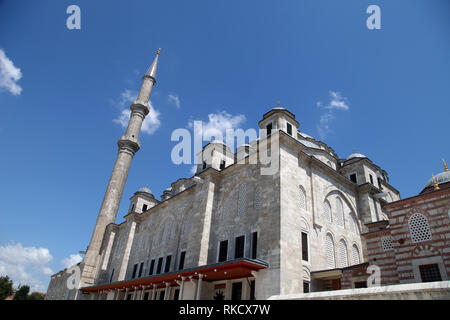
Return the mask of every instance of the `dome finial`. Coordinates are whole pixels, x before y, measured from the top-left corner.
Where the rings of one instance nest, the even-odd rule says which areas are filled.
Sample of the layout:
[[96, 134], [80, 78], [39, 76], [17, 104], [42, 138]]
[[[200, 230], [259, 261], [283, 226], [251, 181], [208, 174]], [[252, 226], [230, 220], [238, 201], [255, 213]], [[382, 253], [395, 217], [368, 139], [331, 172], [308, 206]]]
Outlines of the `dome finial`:
[[436, 180], [436, 178], [433, 173], [432, 175], [434, 190], [438, 190], [440, 189]]
[[161, 51], [161, 48], [159, 48], [157, 52], [157, 55], [160, 55]]
[[444, 166], [444, 171], [449, 171], [449, 170], [444, 158], [442, 158], [442, 159]]

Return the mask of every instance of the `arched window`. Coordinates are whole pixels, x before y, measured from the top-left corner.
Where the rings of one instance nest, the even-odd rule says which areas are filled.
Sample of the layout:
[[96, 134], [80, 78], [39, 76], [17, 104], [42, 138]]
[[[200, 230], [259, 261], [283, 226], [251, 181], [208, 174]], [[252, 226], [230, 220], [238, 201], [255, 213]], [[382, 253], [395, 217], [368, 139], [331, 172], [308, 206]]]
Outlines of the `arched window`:
[[432, 238], [429, 226], [427, 219], [424, 215], [419, 213], [415, 213], [410, 217], [409, 221], [409, 225], [411, 238], [413, 243], [421, 242], [431, 240]]
[[350, 230], [355, 233], [358, 233], [358, 228], [356, 220], [353, 214], [350, 211], [349, 216]]
[[345, 242], [342, 238], [339, 243], [339, 261], [340, 267], [347, 267], [348, 265], [347, 251], [347, 247]]
[[332, 222], [331, 207], [329, 202], [327, 201], [329, 200], [325, 200], [324, 204], [323, 205], [323, 213], [325, 221], [329, 222], [330, 223]]
[[357, 247], [355, 243], [352, 247], [352, 261], [353, 265], [359, 264], [360, 262], [360, 256], [358, 247]]
[[254, 208], [255, 210], [259, 210], [261, 205], [260, 203], [261, 201], [261, 195], [260, 190], [258, 187], [255, 191], [254, 196]]
[[337, 223], [339, 226], [344, 227], [344, 217], [342, 200], [338, 197], [336, 197], [336, 209], [337, 219]]
[[329, 234], [326, 235], [325, 243], [326, 249], [327, 267], [331, 269], [335, 268], [335, 260], [334, 243], [331, 235]]
[[240, 216], [244, 216], [246, 214], [247, 206], [247, 184], [245, 183], [241, 185], [239, 189], [238, 206], [238, 213]]
[[299, 204], [300, 208], [306, 210], [306, 195], [304, 190], [302, 186], [299, 186]]

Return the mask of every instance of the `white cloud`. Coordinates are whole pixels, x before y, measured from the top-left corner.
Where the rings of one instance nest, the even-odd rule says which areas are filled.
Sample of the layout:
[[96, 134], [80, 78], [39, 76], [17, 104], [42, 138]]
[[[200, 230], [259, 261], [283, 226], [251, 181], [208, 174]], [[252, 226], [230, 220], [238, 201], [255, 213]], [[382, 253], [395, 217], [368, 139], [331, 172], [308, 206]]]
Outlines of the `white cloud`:
[[217, 139], [226, 137], [226, 130], [231, 129], [237, 129], [239, 125], [246, 121], [246, 117], [244, 115], [240, 114], [234, 116], [230, 114], [225, 111], [221, 111], [217, 113], [212, 113], [208, 115], [208, 122], [202, 122], [202, 126], [198, 128], [196, 126], [195, 129], [193, 120], [188, 123], [188, 127], [196, 130], [195, 134], [204, 136], [213, 136]]
[[329, 103], [325, 105], [320, 101], [316, 104], [318, 108], [325, 110], [325, 112], [321, 114], [317, 128], [320, 139], [325, 139], [327, 135], [331, 132], [330, 124], [335, 118], [334, 111], [339, 110], [343, 111], [347, 111], [350, 109], [347, 102], [347, 98], [343, 97], [340, 92], [333, 91], [329, 91], [330, 99]]
[[19, 68], [15, 67], [13, 63], [6, 55], [2, 48], [0, 51], [0, 90], [5, 89], [14, 95], [18, 95], [21, 93], [22, 89], [16, 82], [22, 78], [22, 74]]
[[169, 94], [168, 98], [168, 102], [171, 104], [173, 104], [179, 109], [181, 107], [181, 103], [178, 95], [174, 94]]
[[80, 254], [71, 254], [68, 258], [64, 258], [61, 262], [61, 264], [65, 267], [63, 268], [68, 268], [73, 266], [77, 264], [83, 260], [83, 259]]
[[31, 247], [23, 247], [20, 243], [14, 244], [13, 243], [5, 246], [0, 246], [0, 275], [8, 275], [13, 281], [15, 286], [22, 285], [30, 285], [30, 291], [46, 291], [46, 287], [39, 278], [43, 276], [48, 276], [53, 274], [52, 270], [48, 267], [48, 263], [53, 259], [48, 249], [40, 247], [41, 248]]
[[[128, 108], [131, 103], [136, 99], [137, 95], [135, 92], [128, 89], [121, 93], [119, 100], [114, 103], [117, 105], [121, 110], [122, 108], [120, 115], [115, 119], [113, 121], [120, 124], [125, 129], [128, 125], [129, 119], [132, 111]], [[148, 134], [152, 134], [160, 127], [161, 123], [159, 118], [160, 112], [154, 107], [149, 100], [150, 112], [145, 118], [141, 128], [141, 131]]]

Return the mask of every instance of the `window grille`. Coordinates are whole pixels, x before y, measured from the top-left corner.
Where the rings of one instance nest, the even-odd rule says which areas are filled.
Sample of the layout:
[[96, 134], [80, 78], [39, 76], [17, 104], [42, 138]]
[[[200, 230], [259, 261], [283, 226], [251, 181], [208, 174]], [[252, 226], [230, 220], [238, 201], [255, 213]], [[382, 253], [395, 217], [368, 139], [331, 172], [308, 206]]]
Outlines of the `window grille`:
[[327, 234], [326, 237], [326, 250], [327, 264], [328, 268], [335, 268], [335, 262], [334, 249], [334, 245], [333, 240], [330, 234]]
[[261, 205], [260, 203], [261, 201], [261, 196], [259, 188], [258, 187], [255, 191], [254, 198], [254, 208], [255, 210], [259, 210]]
[[353, 265], [359, 264], [360, 262], [360, 256], [358, 248], [356, 245], [353, 245], [352, 248], [352, 259]]
[[344, 220], [343, 207], [342, 202], [340, 198], [336, 198], [336, 202], [337, 218], [337, 224], [342, 227], [344, 227]]
[[421, 242], [431, 240], [432, 238], [428, 222], [426, 218], [423, 214], [417, 213], [413, 215], [412, 215], [409, 220], [409, 225], [411, 237], [413, 243]]
[[389, 251], [394, 249], [393, 244], [392, 238], [390, 237], [382, 237], [381, 240], [382, 250], [385, 251]]
[[340, 267], [347, 267], [348, 265], [347, 253], [347, 249], [346, 244], [344, 240], [340, 240], [339, 245], [339, 253], [340, 263]]
[[305, 209], [306, 211], [306, 196], [304, 191], [302, 187], [300, 185], [299, 188], [299, 205], [301, 209]]
[[327, 222], [331, 223], [332, 219], [331, 221], [331, 207], [328, 201], [326, 200], [324, 203], [324, 209], [323, 207], [324, 213], [324, 217]]
[[238, 212], [239, 215], [243, 216], [246, 214], [247, 204], [247, 186], [246, 184], [242, 184], [239, 190]]

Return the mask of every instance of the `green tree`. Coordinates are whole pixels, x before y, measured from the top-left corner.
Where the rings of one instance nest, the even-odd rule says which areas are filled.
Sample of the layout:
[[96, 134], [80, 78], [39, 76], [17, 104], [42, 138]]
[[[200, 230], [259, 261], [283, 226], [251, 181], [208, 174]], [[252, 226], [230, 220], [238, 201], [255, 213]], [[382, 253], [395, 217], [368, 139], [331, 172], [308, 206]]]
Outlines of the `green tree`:
[[35, 292], [31, 293], [28, 297], [28, 300], [44, 300], [44, 298], [45, 296], [39, 293]]
[[5, 276], [0, 277], [0, 300], [4, 300], [9, 296], [13, 294], [13, 284], [12, 279], [11, 281], [7, 275]]
[[27, 300], [28, 298], [28, 294], [30, 290], [30, 287], [26, 285], [24, 285], [20, 287], [15, 294], [13, 300]]

